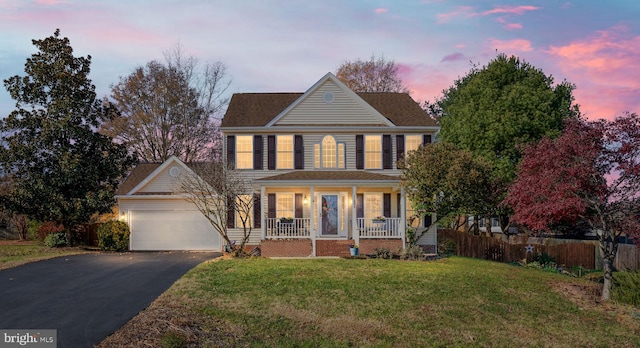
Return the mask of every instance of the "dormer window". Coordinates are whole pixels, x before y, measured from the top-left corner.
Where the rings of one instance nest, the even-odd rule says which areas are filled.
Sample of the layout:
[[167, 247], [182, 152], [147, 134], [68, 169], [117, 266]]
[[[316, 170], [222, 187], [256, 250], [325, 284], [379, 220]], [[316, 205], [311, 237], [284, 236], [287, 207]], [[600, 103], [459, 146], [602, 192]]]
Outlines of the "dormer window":
[[314, 167], [320, 169], [345, 169], [345, 144], [336, 142], [335, 137], [328, 135], [322, 139], [321, 143], [314, 144]]

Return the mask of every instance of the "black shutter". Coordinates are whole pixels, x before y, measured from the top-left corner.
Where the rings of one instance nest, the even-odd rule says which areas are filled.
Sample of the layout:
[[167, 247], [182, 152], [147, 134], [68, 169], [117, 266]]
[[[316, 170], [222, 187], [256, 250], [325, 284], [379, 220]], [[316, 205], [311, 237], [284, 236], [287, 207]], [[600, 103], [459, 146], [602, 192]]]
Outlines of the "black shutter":
[[230, 135], [228, 136], [227, 137], [227, 163], [228, 169], [235, 169], [235, 136], [231, 135]]
[[269, 134], [267, 143], [268, 147], [268, 169], [271, 170], [275, 170], [276, 168], [276, 136], [274, 135], [270, 135]]
[[267, 201], [268, 207], [268, 218], [276, 218], [276, 197], [274, 193], [270, 193], [267, 197], [268, 199], [268, 203]]
[[401, 214], [401, 194], [399, 193], [397, 193], [397, 199], [396, 203], [397, 207], [397, 215], [396, 215], [399, 219], [402, 215]]
[[383, 196], [383, 216], [387, 217], [391, 217], [391, 194], [389, 193], [384, 193]]
[[432, 138], [430, 134], [424, 134], [423, 137], [423, 145], [430, 144], [432, 142]]
[[295, 135], [294, 138], [294, 169], [304, 169], [304, 159], [303, 144], [303, 140], [302, 135]]
[[396, 165], [398, 169], [404, 168], [404, 160], [405, 144], [404, 135], [396, 135]]
[[303, 195], [300, 193], [296, 193], [295, 196], [295, 218], [302, 218], [303, 216]]
[[258, 170], [262, 170], [263, 168], [263, 139], [261, 135], [254, 135], [253, 146], [253, 169]]
[[364, 136], [362, 135], [356, 135], [356, 169], [364, 169]]
[[363, 218], [364, 216], [364, 198], [363, 194], [357, 194], [356, 197], [356, 218]]
[[261, 198], [260, 194], [254, 194], [253, 197], [254, 201], [253, 202], [253, 227], [260, 228], [261, 226]]
[[383, 169], [392, 169], [392, 165], [391, 146], [392, 148], [391, 139], [391, 135], [386, 134], [382, 136], [382, 151], [383, 149], [382, 155]]
[[234, 198], [228, 198], [227, 201], [227, 228], [235, 228], [235, 205]]

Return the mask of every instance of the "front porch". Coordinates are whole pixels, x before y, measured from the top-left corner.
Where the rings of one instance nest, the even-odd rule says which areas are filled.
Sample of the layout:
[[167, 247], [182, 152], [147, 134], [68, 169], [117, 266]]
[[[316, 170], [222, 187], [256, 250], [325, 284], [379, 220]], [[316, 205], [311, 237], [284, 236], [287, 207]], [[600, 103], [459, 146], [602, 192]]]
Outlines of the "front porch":
[[348, 238], [344, 236], [322, 234], [321, 230], [312, 228], [312, 218], [266, 218], [265, 223], [265, 237], [261, 244], [262, 256], [272, 257], [343, 256], [350, 256], [349, 246], [354, 244], [358, 245], [362, 254], [373, 254], [377, 248], [384, 248], [397, 252], [403, 248], [404, 242], [404, 228], [403, 219], [399, 218], [356, 218], [353, 225], [355, 228]]

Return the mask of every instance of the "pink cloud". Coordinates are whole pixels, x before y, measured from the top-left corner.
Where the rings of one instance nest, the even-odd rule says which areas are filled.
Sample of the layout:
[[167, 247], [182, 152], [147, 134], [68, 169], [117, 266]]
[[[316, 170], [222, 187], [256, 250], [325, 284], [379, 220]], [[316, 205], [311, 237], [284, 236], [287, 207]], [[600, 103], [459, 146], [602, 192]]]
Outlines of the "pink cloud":
[[571, 82], [576, 84], [577, 88], [575, 92], [576, 101], [582, 105], [581, 109], [590, 118], [606, 118], [611, 119], [625, 111], [640, 112], [640, 37], [629, 33], [624, 27], [615, 27], [609, 30], [601, 31], [585, 39], [575, 41], [563, 46], [551, 46], [546, 52], [556, 59], [556, 63]]
[[503, 53], [510, 54], [516, 54], [513, 52], [529, 52], [533, 50], [532, 46], [530, 41], [523, 39], [519, 39], [509, 40], [505, 41], [492, 38], [488, 40], [491, 48]]
[[452, 18], [460, 16], [470, 17], [474, 15], [472, 11], [473, 9], [472, 7], [468, 6], [458, 6], [453, 12], [438, 14], [436, 16], [438, 20], [438, 23], [446, 23]]
[[522, 24], [518, 23], [509, 23], [505, 25], [504, 28], [508, 30], [519, 30], [523, 28]]
[[531, 6], [503, 6], [499, 7], [495, 7], [494, 9], [480, 13], [484, 16], [494, 14], [504, 13], [520, 15], [528, 11], [532, 11], [539, 10], [541, 7]]
[[68, 1], [64, 0], [35, 0], [35, 3], [38, 5], [43, 5], [52, 6], [60, 4], [68, 3]]
[[377, 8], [373, 11], [377, 14], [383, 14], [388, 12], [388, 9], [386, 8]]

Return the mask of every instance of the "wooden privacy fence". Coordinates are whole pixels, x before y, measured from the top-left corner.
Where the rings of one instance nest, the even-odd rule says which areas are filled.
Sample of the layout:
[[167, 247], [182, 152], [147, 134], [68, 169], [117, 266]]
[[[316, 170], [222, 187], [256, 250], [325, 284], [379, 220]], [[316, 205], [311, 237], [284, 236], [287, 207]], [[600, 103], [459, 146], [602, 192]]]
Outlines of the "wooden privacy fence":
[[619, 270], [632, 271], [636, 271], [640, 270], [640, 249], [636, 245], [630, 244], [618, 244], [618, 250], [614, 264], [615, 269]]
[[[512, 244], [492, 237], [472, 235], [454, 230], [445, 229], [438, 231], [438, 238], [441, 243], [445, 239], [451, 239], [456, 245], [456, 254], [461, 256], [491, 260], [501, 262], [519, 262], [525, 259], [532, 261], [535, 255], [540, 255], [544, 253], [555, 259], [555, 263], [559, 266], [563, 266], [569, 268], [579, 266], [588, 269], [595, 269], [595, 247], [593, 244], [579, 243], [570, 243], [553, 245], [535, 244]], [[526, 249], [530, 245], [530, 252]]]

